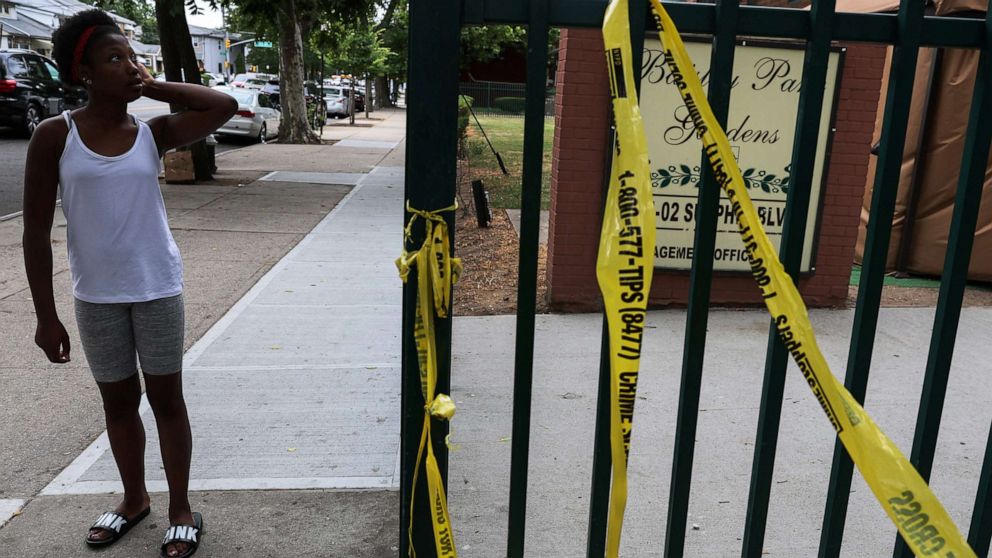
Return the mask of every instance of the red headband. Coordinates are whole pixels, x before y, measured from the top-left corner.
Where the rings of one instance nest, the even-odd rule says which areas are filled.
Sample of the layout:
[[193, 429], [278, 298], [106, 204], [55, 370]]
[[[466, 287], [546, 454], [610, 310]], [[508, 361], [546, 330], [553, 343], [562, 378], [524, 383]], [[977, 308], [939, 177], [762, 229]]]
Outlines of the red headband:
[[71, 73], [74, 81], [79, 82], [78, 67], [81, 62], [87, 44], [90, 38], [97, 26], [91, 26], [84, 30], [76, 44], [73, 57], [73, 63]]

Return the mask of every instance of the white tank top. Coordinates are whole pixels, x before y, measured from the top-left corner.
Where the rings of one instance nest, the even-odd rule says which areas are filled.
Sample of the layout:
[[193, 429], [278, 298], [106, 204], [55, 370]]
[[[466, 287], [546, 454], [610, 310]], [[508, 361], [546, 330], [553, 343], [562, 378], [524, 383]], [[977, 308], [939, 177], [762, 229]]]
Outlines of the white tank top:
[[69, 113], [63, 112], [69, 130], [58, 168], [63, 211], [67, 221], [67, 245], [74, 296], [82, 301], [94, 303], [120, 303], [143, 302], [182, 294], [183, 287], [183, 267], [178, 248], [171, 233], [158, 180], [160, 158], [152, 132], [145, 123], [137, 120], [138, 132], [133, 146], [120, 156], [108, 157], [93, 152], [82, 141]]

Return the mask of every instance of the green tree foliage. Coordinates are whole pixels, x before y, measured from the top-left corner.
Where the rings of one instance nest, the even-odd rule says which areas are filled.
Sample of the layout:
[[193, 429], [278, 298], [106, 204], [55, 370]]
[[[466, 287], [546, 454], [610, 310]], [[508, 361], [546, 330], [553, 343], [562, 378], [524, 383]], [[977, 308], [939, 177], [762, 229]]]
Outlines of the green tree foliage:
[[[461, 66], [463, 70], [467, 69], [474, 63], [485, 63], [499, 58], [507, 51], [525, 52], [527, 47], [527, 32], [525, 27], [517, 26], [493, 25], [495, 26], [471, 26], [463, 27], [461, 35]], [[554, 65], [557, 59], [557, 50], [560, 34], [558, 29], [551, 29], [548, 40], [549, 64]]]
[[[274, 42], [273, 48], [252, 48], [247, 57], [247, 64], [253, 66], [257, 66], [260, 72], [276, 74], [280, 66], [280, 51]], [[244, 64], [244, 59], [242, 56], [242, 64]]]
[[469, 26], [463, 27], [461, 35], [461, 63], [463, 70], [475, 62], [487, 62], [498, 58], [508, 49], [522, 51], [526, 49], [526, 29], [518, 26], [495, 25], [497, 26]]
[[311, 33], [322, 24], [357, 18], [368, 11], [368, 0], [209, 0], [214, 7], [221, 5], [236, 11], [240, 22], [252, 25], [253, 30], [278, 43], [281, 102], [283, 113], [283, 122], [281, 126], [281, 141], [289, 143], [312, 143], [318, 141], [308, 125], [305, 99], [303, 94], [304, 68]]
[[278, 27], [277, 22], [264, 12], [245, 10], [239, 4], [230, 2], [217, 2], [216, 5], [212, 4], [215, 8], [219, 8], [222, 3], [225, 9], [227, 28], [232, 32], [242, 32], [251, 33], [261, 40], [270, 40], [277, 43], [278, 37]]
[[380, 22], [380, 45], [388, 51], [384, 64], [384, 72], [386, 76], [401, 81], [406, 81], [407, 61], [407, 45], [409, 26], [408, 7], [407, 0], [397, 0], [397, 5], [390, 21], [384, 25]]
[[159, 44], [159, 34], [155, 14], [155, 6], [153, 1], [149, 0], [82, 0], [83, 2], [126, 18], [136, 22], [141, 29], [142, 34], [140, 39], [142, 43], [151, 44]]
[[371, 75], [380, 75], [386, 71], [387, 63], [391, 53], [382, 43], [380, 35], [374, 28], [364, 25], [345, 26], [339, 23], [321, 30], [312, 37], [317, 50], [326, 53], [325, 60], [328, 69], [336, 73], [345, 73], [358, 76]]

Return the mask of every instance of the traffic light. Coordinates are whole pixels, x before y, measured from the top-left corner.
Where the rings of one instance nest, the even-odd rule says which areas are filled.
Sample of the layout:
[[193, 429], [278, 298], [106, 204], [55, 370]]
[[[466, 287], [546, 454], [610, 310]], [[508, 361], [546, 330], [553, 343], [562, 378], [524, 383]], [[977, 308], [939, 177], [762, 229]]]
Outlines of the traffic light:
[[225, 47], [226, 49], [230, 49], [231, 45], [231, 41], [229, 38], [225, 38]]

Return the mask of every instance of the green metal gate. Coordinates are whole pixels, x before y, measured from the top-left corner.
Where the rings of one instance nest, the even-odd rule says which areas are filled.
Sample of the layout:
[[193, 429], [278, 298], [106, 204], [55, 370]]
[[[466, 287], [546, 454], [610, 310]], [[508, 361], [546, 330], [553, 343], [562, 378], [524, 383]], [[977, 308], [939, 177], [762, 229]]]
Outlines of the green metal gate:
[[[969, 48], [981, 51], [967, 135], [910, 461], [927, 481], [931, 473], [992, 136], [992, 18], [925, 17], [923, 0], [902, 0], [898, 14], [835, 13], [835, 0], [815, 0], [810, 11], [739, 6], [739, 0], [717, 0], [715, 5], [665, 3], [681, 31], [714, 36], [709, 97], [716, 116], [726, 125], [735, 42], [740, 37], [804, 40], [807, 44], [792, 166], [795, 171], [787, 205], [780, 256], [787, 272], [796, 278], [800, 267], [830, 44], [834, 40], [894, 45], [861, 277], [845, 377], [845, 386], [859, 402], [864, 402], [874, 342], [918, 52], [921, 47]], [[547, 46], [549, 27], [601, 27], [607, 0], [410, 0], [410, 21], [406, 201], [420, 210], [444, 209], [455, 198], [459, 34], [462, 25], [527, 25], [528, 31], [526, 106], [513, 409], [512, 450], [507, 557], [523, 557], [530, 425]], [[708, 172], [699, 190], [697, 222], [664, 553], [666, 557], [683, 556], [713, 268], [712, 253], [716, 236], [719, 187]], [[762, 553], [780, 420], [788, 352], [770, 326], [742, 554], [754, 558]], [[413, 330], [416, 292], [415, 276], [404, 288], [400, 556], [407, 556], [411, 490], [424, 410]], [[610, 481], [609, 418], [609, 366], [604, 347], [599, 386], [587, 548], [588, 557], [603, 557]], [[839, 557], [854, 466], [839, 442], [835, 446], [819, 551], [821, 557]], [[992, 536], [992, 442], [989, 438], [967, 539], [979, 556], [987, 556]], [[414, 544], [420, 557], [435, 556], [430, 514], [423, 490], [418, 490], [413, 510]], [[438, 392], [449, 393], [451, 319], [436, 320], [439, 371]], [[637, 68], [646, 27], [653, 26], [646, 0], [631, 0], [631, 26]], [[434, 450], [447, 485], [446, 422], [434, 421]], [[908, 557], [911, 551], [899, 540], [893, 556]], [[425, 238], [422, 226], [411, 238], [418, 246]], [[417, 486], [426, 486], [422, 467]], [[447, 214], [449, 229], [454, 230], [452, 214]]]

